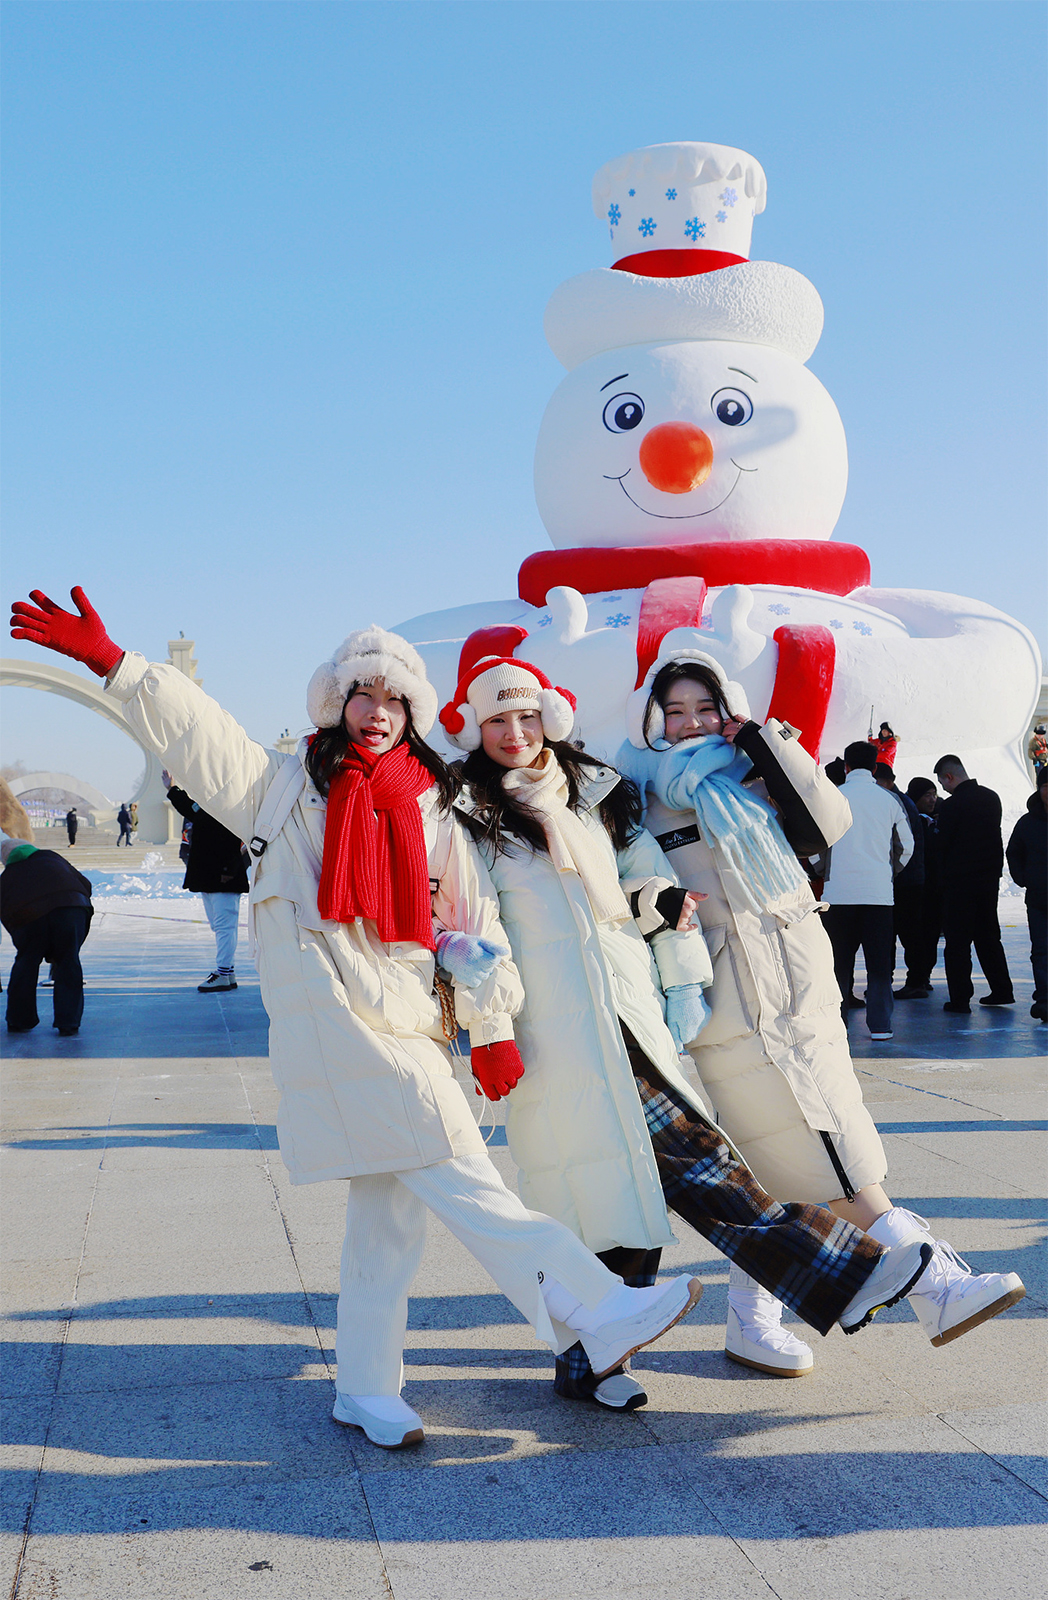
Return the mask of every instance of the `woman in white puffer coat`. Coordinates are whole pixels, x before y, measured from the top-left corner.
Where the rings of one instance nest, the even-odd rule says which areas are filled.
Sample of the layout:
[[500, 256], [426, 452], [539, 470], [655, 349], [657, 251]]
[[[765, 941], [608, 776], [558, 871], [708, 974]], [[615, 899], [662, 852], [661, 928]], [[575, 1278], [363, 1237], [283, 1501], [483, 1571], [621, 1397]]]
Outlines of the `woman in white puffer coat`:
[[[636, 1279], [655, 1271], [659, 1249], [671, 1241], [667, 1204], [823, 1333], [839, 1318], [879, 1257], [869, 1237], [817, 1205], [780, 1206], [754, 1182], [680, 1071], [678, 1051], [700, 1031], [706, 1011], [701, 992], [711, 972], [702, 936], [687, 925], [695, 900], [679, 888], [656, 842], [638, 827], [639, 798], [633, 786], [567, 742], [574, 702], [533, 667], [514, 658], [476, 655], [467, 640], [455, 699], [440, 715], [448, 737], [471, 753], [462, 768], [468, 787], [460, 798], [498, 891], [502, 921], [525, 985], [525, 1001], [515, 1026], [526, 1071], [507, 1099], [507, 1134], [524, 1200], [562, 1219], [617, 1270]], [[564, 1396], [631, 1410], [647, 1398], [631, 1373], [619, 1372], [598, 1383], [579, 1347], [558, 1359], [555, 1387]]]
[[[376, 627], [353, 633], [311, 679], [306, 704], [319, 732], [293, 757], [265, 749], [182, 673], [115, 646], [80, 588], [72, 590], [79, 616], [64, 611], [38, 591], [14, 606], [13, 633], [71, 656], [104, 678], [143, 747], [154, 752], [196, 802], [250, 846], [259, 863], [250, 897], [263, 1002], [270, 1017], [270, 1060], [280, 1095], [277, 1134], [294, 1183], [349, 1179], [337, 1322], [335, 1421], [361, 1428], [373, 1442], [392, 1449], [422, 1440], [422, 1421], [400, 1396], [409, 1286], [422, 1256], [427, 1206], [458, 1236], [556, 1352], [581, 1338], [597, 1371], [606, 1372], [678, 1321], [702, 1291], [697, 1281], [679, 1278], [646, 1290], [627, 1288], [561, 1224], [525, 1210], [492, 1164], [451, 1066], [446, 1034], [469, 1027], [474, 1075], [492, 1095], [512, 1087], [522, 1069], [511, 1031], [522, 991], [500, 929], [495, 895], [474, 848], [449, 810], [454, 785], [441, 759], [422, 742], [436, 714], [436, 699], [419, 655], [405, 641]], [[453, 1018], [446, 1019], [434, 984], [434, 918], [458, 932], [439, 952], [454, 981]]]
[[[852, 821], [846, 800], [802, 747], [795, 730], [772, 718], [763, 729], [748, 719], [744, 693], [700, 647], [693, 629], [668, 634], [626, 710], [629, 739], [615, 758], [645, 794], [645, 820], [685, 886], [702, 896], [698, 912], [715, 971], [707, 996], [713, 1015], [689, 1051], [716, 1115], [763, 1186], [780, 1200], [821, 1201], [886, 1245], [920, 1235], [935, 1245], [932, 1269], [910, 1300], [933, 1344], [946, 1343], [1021, 1299], [1025, 1290], [1015, 1273], [974, 1276], [946, 1242], [933, 1240], [924, 1219], [892, 1203], [882, 1186], [888, 1162], [852, 1067], [830, 946], [814, 896], [796, 857], [818, 855], [843, 834]], [[750, 1290], [753, 1322], [741, 1335], [755, 1349], [773, 1335], [780, 1310], [756, 1284]]]

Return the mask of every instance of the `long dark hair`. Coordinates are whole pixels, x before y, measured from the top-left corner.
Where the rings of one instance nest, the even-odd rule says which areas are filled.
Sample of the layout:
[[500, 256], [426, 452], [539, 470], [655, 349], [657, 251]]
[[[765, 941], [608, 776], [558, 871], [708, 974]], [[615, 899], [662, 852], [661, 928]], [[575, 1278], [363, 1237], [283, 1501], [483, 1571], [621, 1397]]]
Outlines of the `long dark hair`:
[[649, 737], [651, 719], [656, 706], [663, 710], [670, 691], [675, 684], [686, 679], [702, 684], [710, 693], [717, 711], [725, 721], [732, 720], [733, 714], [724, 697], [723, 688], [716, 674], [702, 663], [686, 662], [669, 662], [661, 669], [654, 679], [645, 709], [642, 727], [644, 741], [648, 748], [654, 749]]
[[[548, 849], [541, 823], [518, 799], [505, 791], [502, 781], [507, 771], [478, 748], [467, 757], [458, 770], [471, 787], [476, 809], [464, 819], [477, 843], [488, 848], [495, 857], [506, 850], [510, 841], [507, 835], [527, 843], [536, 852], [547, 853]], [[621, 776], [617, 785], [598, 803], [597, 812], [617, 851], [625, 848], [639, 830], [644, 809], [639, 789], [628, 779]], [[568, 741], [544, 740], [544, 747], [551, 750], [568, 780], [568, 807], [577, 814], [580, 809], [580, 789], [587, 772], [607, 766]]]
[[[326, 798], [332, 781], [342, 765], [351, 741], [342, 721], [335, 726], [319, 729], [310, 741], [305, 760], [306, 771], [319, 792]], [[413, 754], [431, 774], [439, 790], [439, 807], [442, 812], [449, 813], [462, 784], [456, 770], [448, 767], [439, 754], [426, 744], [414, 728], [410, 707], [405, 699], [404, 704], [407, 717], [404, 738]], [[347, 695], [347, 702], [359, 685], [352, 684]]]

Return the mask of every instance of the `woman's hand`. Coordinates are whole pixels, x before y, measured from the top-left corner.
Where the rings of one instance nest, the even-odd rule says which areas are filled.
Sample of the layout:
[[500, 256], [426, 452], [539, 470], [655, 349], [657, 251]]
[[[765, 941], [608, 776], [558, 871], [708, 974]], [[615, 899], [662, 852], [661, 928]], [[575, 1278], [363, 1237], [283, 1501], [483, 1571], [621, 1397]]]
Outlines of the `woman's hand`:
[[473, 1074], [479, 1086], [477, 1093], [483, 1093], [493, 1104], [509, 1093], [523, 1075], [524, 1067], [515, 1041], [509, 1040], [486, 1045], [473, 1045], [471, 1052], [471, 1065]]
[[77, 617], [61, 608], [41, 591], [30, 591], [30, 598], [36, 605], [16, 602], [12, 605], [11, 632], [13, 639], [28, 640], [65, 655], [87, 666], [98, 676], [105, 678], [119, 662], [124, 653], [107, 635], [105, 628], [80, 586], [71, 589], [71, 597], [79, 612]]
[[722, 730], [722, 735], [728, 744], [733, 744], [735, 737], [744, 725], [744, 719], [731, 718], [724, 722]]
[[676, 927], [676, 931], [685, 931], [691, 926], [694, 913], [701, 902], [708, 898], [707, 894], [689, 891], [684, 897], [679, 918]]

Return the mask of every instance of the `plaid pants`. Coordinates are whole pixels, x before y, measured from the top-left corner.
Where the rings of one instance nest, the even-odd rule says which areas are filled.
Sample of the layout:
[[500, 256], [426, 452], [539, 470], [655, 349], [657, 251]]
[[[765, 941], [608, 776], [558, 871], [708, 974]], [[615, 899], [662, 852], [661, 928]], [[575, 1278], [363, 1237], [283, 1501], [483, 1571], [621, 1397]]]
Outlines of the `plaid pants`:
[[[644, 1113], [667, 1206], [811, 1326], [825, 1336], [871, 1273], [883, 1249], [867, 1234], [819, 1205], [777, 1202], [760, 1187], [747, 1167], [735, 1158], [720, 1136], [661, 1078], [627, 1028], [622, 1030]], [[558, 1359], [555, 1391], [578, 1399], [592, 1393], [594, 1383], [586, 1387], [587, 1362], [578, 1343]], [[637, 1280], [636, 1287], [654, 1279]]]

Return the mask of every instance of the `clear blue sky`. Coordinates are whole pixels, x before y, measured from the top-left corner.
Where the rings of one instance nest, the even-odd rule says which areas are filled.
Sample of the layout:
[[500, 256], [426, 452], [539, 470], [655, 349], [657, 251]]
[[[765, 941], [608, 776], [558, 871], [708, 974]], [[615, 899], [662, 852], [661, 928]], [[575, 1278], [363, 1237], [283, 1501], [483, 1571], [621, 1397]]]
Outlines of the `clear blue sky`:
[[[511, 3], [211, 3], [5, 0], [5, 603], [37, 585], [60, 597], [82, 582], [118, 642], [160, 657], [180, 630], [195, 640], [205, 685], [261, 740], [303, 725], [305, 681], [349, 628], [451, 604], [513, 594], [520, 559], [548, 543], [532, 499], [531, 462], [538, 421], [561, 372], [541, 334], [545, 299], [562, 278], [608, 260], [588, 194], [595, 168], [637, 145], [693, 137], [743, 147], [765, 166], [770, 197], [754, 228], [753, 256], [785, 262], [811, 277], [826, 304], [826, 329], [810, 365], [836, 399], [848, 433], [852, 477], [837, 536], [867, 548], [876, 584], [950, 590], [988, 600], [1044, 636], [1045, 8], [1039, 3], [813, 3]], [[52, 696], [5, 690], [3, 760], [74, 770], [113, 795], [128, 789], [141, 762], [120, 733]]]

